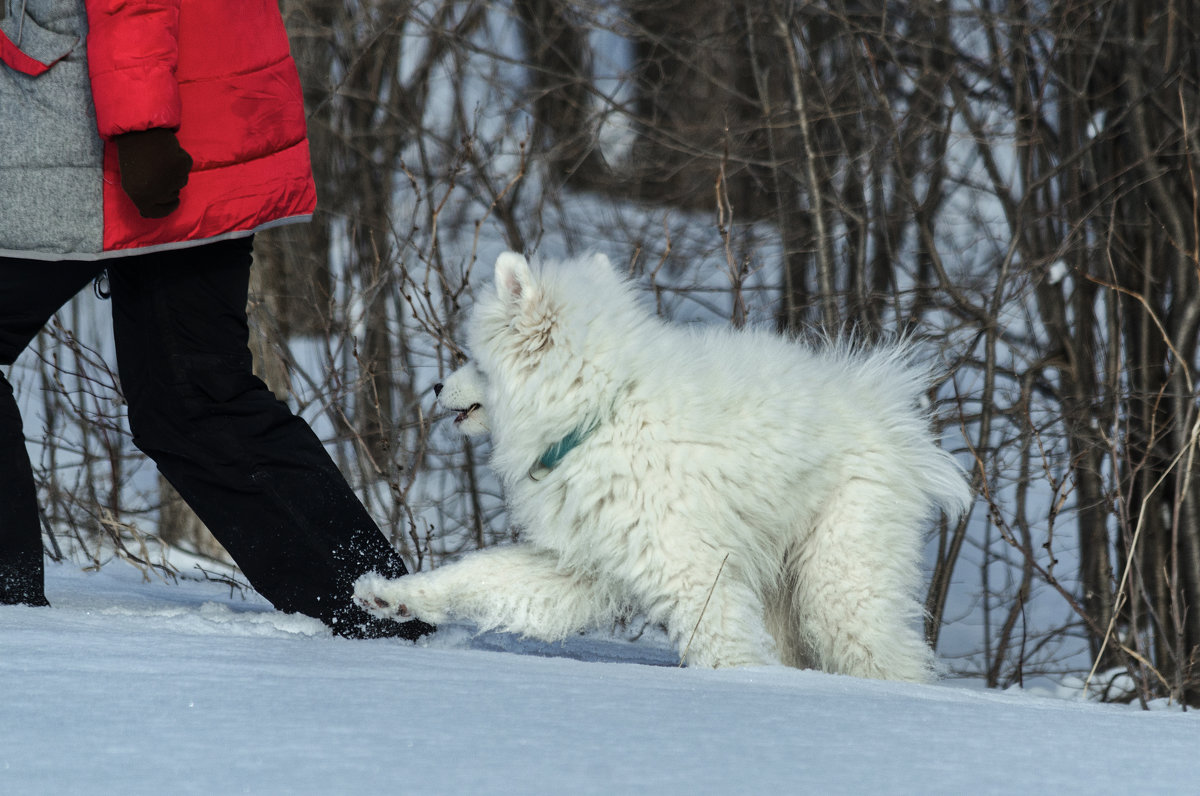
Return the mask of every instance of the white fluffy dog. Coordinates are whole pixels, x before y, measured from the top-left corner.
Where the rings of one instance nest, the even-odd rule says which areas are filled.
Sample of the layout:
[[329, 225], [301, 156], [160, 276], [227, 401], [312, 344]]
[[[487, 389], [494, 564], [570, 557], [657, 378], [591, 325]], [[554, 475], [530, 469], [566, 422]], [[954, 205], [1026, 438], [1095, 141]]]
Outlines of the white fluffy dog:
[[922, 525], [937, 507], [957, 517], [971, 499], [961, 468], [936, 444], [918, 404], [928, 376], [910, 364], [903, 345], [862, 351], [843, 344], [816, 351], [763, 330], [668, 325], [639, 303], [631, 286], [600, 256], [532, 269], [522, 256], [506, 252], [495, 263], [495, 292], [478, 299], [469, 326], [470, 365], [449, 377], [438, 398], [465, 432], [493, 434], [492, 466], [503, 480], [513, 520], [522, 530], [521, 543], [480, 551], [433, 571], [391, 580], [368, 574], [357, 583], [357, 599], [377, 616], [443, 622], [451, 618], [553, 641], [635, 609], [663, 624], [687, 665], [710, 667], [781, 663], [858, 676], [918, 681], [933, 677], [933, 656], [918, 630]]

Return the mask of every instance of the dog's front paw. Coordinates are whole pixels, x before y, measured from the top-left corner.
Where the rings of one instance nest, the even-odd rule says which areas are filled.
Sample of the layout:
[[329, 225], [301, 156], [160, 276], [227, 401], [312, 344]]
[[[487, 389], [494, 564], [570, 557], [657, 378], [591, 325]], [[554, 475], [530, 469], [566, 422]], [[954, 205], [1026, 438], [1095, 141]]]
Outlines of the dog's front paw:
[[355, 583], [354, 592], [355, 601], [367, 612], [376, 616], [397, 621], [408, 621], [415, 618], [406, 604], [403, 579], [389, 579], [375, 573], [369, 573], [360, 577]]

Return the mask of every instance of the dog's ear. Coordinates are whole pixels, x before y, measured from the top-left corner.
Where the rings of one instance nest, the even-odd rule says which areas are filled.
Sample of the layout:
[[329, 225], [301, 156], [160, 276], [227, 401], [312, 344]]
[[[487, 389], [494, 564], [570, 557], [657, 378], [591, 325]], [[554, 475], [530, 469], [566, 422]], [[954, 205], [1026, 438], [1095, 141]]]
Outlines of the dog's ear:
[[527, 261], [522, 255], [514, 252], [504, 252], [496, 259], [494, 281], [500, 298], [507, 302], [518, 303], [523, 299], [528, 299], [532, 294], [534, 283], [534, 277]]

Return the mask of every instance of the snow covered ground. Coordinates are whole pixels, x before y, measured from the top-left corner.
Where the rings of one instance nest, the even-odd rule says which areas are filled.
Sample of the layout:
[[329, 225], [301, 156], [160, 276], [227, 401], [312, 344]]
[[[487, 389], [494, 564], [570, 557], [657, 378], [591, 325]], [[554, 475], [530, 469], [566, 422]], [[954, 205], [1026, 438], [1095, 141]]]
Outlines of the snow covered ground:
[[47, 591], [54, 608], [0, 607], [0, 794], [286, 793], [293, 794], [604, 794], [1047, 793], [1194, 793], [1200, 778], [1200, 716], [1166, 709], [1148, 712], [1028, 693], [982, 691], [961, 683], [924, 686], [864, 681], [784, 668], [707, 671], [680, 669], [659, 637], [629, 642], [598, 635], [551, 646], [449, 626], [420, 646], [396, 640], [352, 641], [332, 637], [314, 620], [275, 612], [214, 582], [145, 582], [134, 568], [116, 562], [90, 574], [73, 565], [50, 565]]

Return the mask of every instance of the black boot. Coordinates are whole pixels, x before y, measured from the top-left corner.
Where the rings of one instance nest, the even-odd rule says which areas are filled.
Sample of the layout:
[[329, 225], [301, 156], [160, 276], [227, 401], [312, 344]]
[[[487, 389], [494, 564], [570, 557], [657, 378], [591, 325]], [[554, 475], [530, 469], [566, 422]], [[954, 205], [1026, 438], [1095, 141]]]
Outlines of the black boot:
[[372, 617], [356, 605], [328, 622], [334, 634], [345, 638], [358, 639], [398, 638], [413, 641], [437, 631], [435, 626], [419, 621], [398, 622]]
[[21, 428], [21, 424], [9, 383], [0, 374], [0, 604], [8, 605], [19, 604], [38, 606], [49, 606], [44, 593], [44, 569], [41, 531], [32, 471]]
[[16, 561], [7, 561], [0, 565], [0, 605], [24, 605], [41, 607], [50, 605], [44, 594], [42, 557], [39, 549], [36, 559], [24, 562]]

